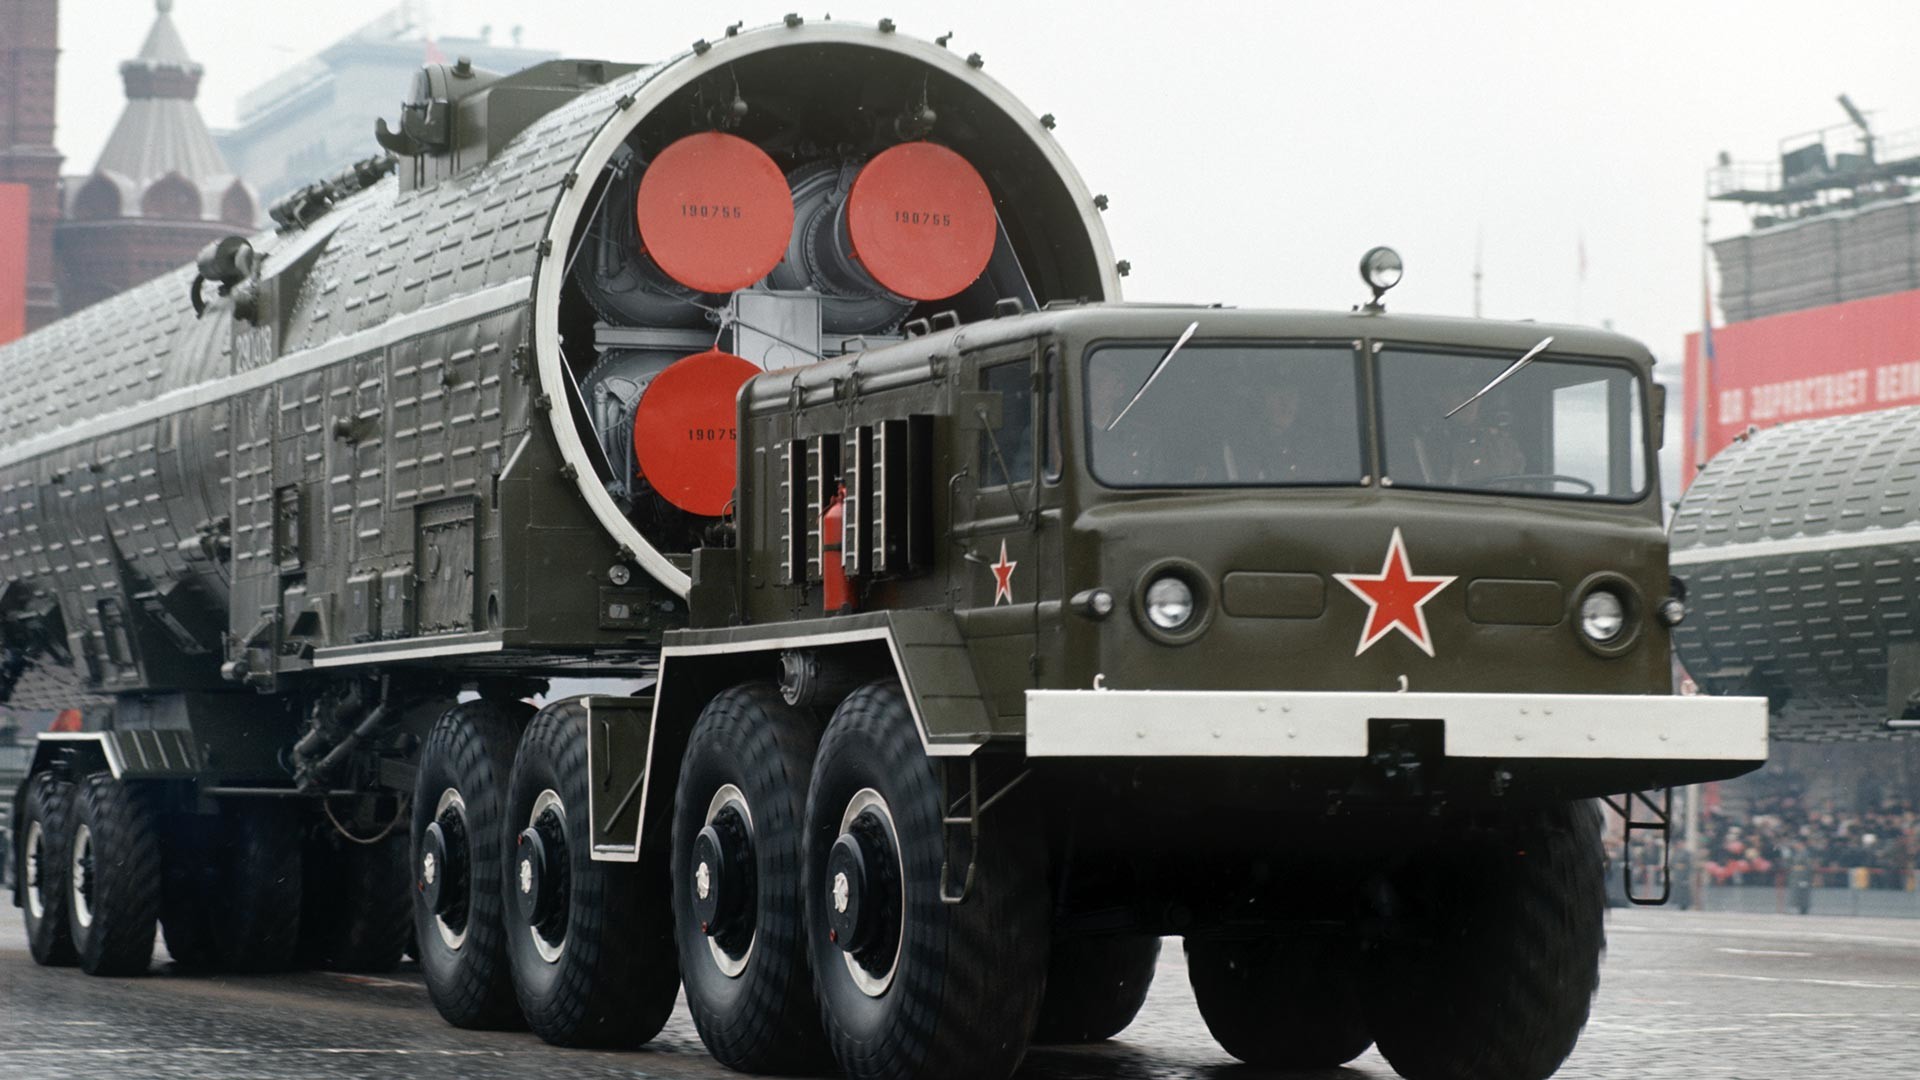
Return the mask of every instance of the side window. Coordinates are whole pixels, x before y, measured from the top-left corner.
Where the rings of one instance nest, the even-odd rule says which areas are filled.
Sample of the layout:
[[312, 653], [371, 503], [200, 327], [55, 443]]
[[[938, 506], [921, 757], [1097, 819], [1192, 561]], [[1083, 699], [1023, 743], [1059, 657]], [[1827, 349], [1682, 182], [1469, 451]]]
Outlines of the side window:
[[1042, 403], [1045, 411], [1043, 435], [1044, 439], [1045, 477], [1048, 483], [1055, 483], [1061, 478], [1063, 467], [1063, 427], [1062, 412], [1063, 406], [1060, 351], [1058, 347], [1049, 347], [1044, 362], [1044, 390]]
[[980, 487], [985, 488], [1029, 482], [1033, 476], [1032, 386], [1030, 362], [1015, 361], [981, 369], [981, 390], [1000, 395], [1000, 425], [981, 434], [979, 454]]

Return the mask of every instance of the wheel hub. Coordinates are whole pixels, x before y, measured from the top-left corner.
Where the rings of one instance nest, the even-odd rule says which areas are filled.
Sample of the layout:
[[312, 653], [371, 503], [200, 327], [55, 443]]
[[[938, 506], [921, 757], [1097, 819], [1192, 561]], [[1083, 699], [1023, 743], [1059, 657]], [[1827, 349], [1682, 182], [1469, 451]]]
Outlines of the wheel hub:
[[743, 816], [735, 805], [728, 804], [698, 833], [693, 846], [693, 910], [703, 932], [711, 937], [722, 938], [752, 919], [747, 910], [755, 893], [753, 839]]
[[25, 878], [24, 882], [28, 909], [36, 920], [46, 916], [46, 897], [43, 889], [44, 875], [44, 862], [47, 857], [44, 830], [38, 820], [29, 823], [26, 841]]
[[421, 858], [416, 870], [416, 886], [427, 909], [433, 916], [435, 929], [446, 948], [457, 950], [463, 946], [467, 930], [470, 884], [470, 852], [464, 800], [456, 789], [443, 789], [435, 807], [435, 816], [421, 835]]
[[868, 856], [860, 839], [854, 832], [840, 835], [831, 849], [828, 862], [830, 939], [843, 950], [856, 953], [871, 941], [876, 920], [869, 911]]
[[548, 789], [535, 800], [528, 825], [516, 839], [510, 874], [516, 915], [531, 929], [534, 945], [547, 963], [557, 961], [565, 945], [569, 913], [570, 869], [564, 807], [557, 793]]
[[90, 927], [93, 921], [92, 903], [94, 892], [94, 856], [90, 829], [85, 823], [77, 827], [74, 839], [70, 870], [71, 876], [72, 906], [76, 919], [81, 927]]
[[447, 830], [439, 820], [430, 823], [422, 839], [422, 850], [418, 887], [429, 910], [438, 915], [446, 915], [453, 900], [454, 890], [448, 887], [452, 878]]
[[889, 808], [874, 789], [862, 789], [850, 803], [839, 835], [829, 852], [826, 871], [828, 939], [841, 950], [849, 972], [859, 989], [870, 996], [880, 996], [890, 985], [897, 966], [902, 942], [904, 889], [896, 835]]

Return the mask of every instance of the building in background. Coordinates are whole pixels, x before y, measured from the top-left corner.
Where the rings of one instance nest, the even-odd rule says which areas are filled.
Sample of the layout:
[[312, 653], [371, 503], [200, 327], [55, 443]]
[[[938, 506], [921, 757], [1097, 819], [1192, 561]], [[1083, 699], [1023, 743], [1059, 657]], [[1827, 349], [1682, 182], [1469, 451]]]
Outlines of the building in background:
[[250, 188], [228, 166], [198, 110], [196, 100], [203, 69], [188, 54], [169, 16], [173, 0], [156, 0], [157, 15], [137, 57], [120, 65], [127, 103], [91, 173], [62, 181], [64, 217], [53, 233], [62, 309], [68, 314], [191, 261], [205, 244], [228, 234], [253, 231], [260, 217], [258, 202]]
[[1723, 160], [1709, 175], [1709, 197], [1749, 208], [1751, 230], [1710, 244], [1719, 272], [1718, 300], [1727, 322], [1706, 336], [1691, 334], [1686, 343], [1686, 476], [1750, 427], [1920, 403], [1920, 130], [1886, 138], [1873, 132], [1867, 118], [1842, 94], [1840, 101], [1852, 123], [1782, 140], [1778, 162], [1747, 164]]
[[0, 244], [24, 244], [25, 260], [24, 283], [0, 278], [0, 310], [20, 309], [27, 331], [51, 322], [60, 315], [52, 232], [60, 214], [59, 178], [62, 158], [54, 145], [55, 87], [58, 51], [58, 0], [0, 0], [0, 185], [20, 185], [25, 188], [28, 208], [24, 235], [17, 235], [18, 222], [0, 219]]
[[249, 177], [267, 203], [380, 151], [373, 139], [375, 121], [384, 116], [397, 126], [397, 110], [421, 65], [468, 57], [480, 68], [505, 74], [557, 57], [556, 53], [519, 48], [517, 26], [509, 35], [513, 45], [493, 45], [490, 30], [474, 38], [432, 38], [427, 35], [412, 4], [403, 4], [240, 98], [237, 111], [238, 127], [218, 135], [220, 148], [239, 173]]

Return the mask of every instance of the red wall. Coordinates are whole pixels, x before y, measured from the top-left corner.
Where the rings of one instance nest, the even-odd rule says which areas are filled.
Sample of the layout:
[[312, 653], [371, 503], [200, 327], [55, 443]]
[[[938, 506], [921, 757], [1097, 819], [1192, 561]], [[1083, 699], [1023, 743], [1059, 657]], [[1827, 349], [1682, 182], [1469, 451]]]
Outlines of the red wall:
[[29, 187], [19, 184], [0, 184], [0, 343], [10, 342], [25, 332], [27, 274], [29, 247]]
[[[1920, 289], [1730, 324], [1712, 330], [1716, 361], [1706, 413], [1706, 458], [1717, 452], [1750, 426], [1767, 427], [1783, 422], [1920, 404]], [[1685, 420], [1687, 436], [1684, 475], [1690, 477], [1703, 459], [1697, 439], [1698, 395], [1703, 378], [1699, 332], [1686, 338]]]

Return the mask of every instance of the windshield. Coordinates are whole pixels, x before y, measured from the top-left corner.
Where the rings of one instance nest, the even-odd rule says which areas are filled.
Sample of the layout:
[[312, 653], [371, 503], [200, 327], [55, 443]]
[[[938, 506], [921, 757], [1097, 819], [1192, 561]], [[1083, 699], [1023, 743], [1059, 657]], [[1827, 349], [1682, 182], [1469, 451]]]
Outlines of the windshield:
[[1169, 345], [1165, 344], [1101, 346], [1088, 356], [1086, 386], [1091, 469], [1102, 484], [1119, 487], [1335, 484], [1358, 484], [1364, 474], [1358, 363], [1352, 347], [1188, 343], [1169, 356]]
[[1394, 486], [1525, 493], [1620, 500], [1639, 498], [1647, 489], [1640, 385], [1631, 368], [1609, 364], [1551, 359], [1544, 353], [1449, 419], [1446, 412], [1470, 398], [1511, 366], [1520, 354], [1491, 356], [1386, 347], [1379, 353], [1378, 370], [1385, 475]]

